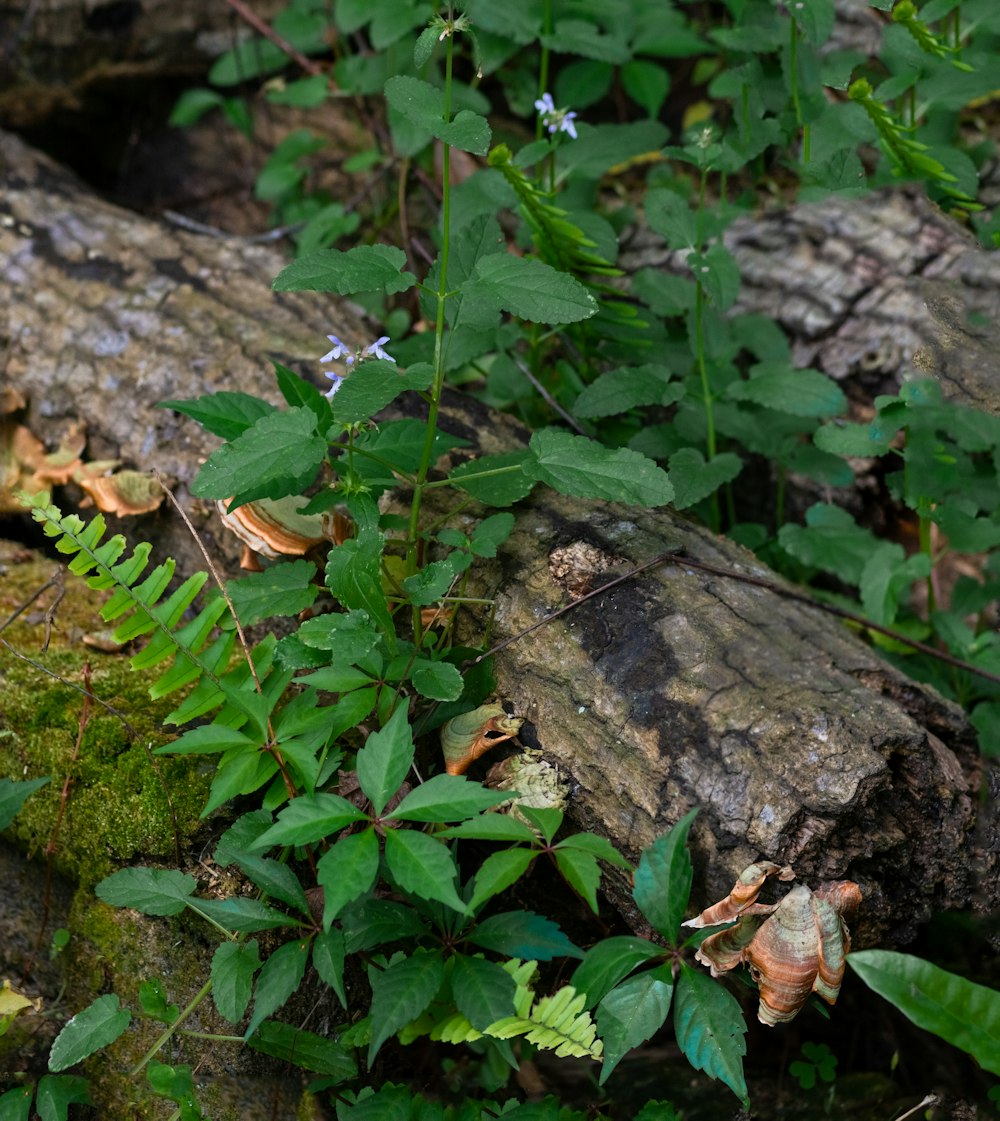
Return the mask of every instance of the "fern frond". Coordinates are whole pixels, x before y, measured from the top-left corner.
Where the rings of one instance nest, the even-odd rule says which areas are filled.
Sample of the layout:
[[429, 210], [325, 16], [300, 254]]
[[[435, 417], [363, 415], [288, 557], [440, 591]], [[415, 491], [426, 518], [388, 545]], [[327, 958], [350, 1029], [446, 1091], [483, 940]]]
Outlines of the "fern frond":
[[[160, 698], [198, 681], [195, 690], [167, 720], [176, 724], [207, 713], [226, 702], [236, 723], [243, 723], [257, 706], [248, 696], [249, 667], [244, 663], [233, 670], [226, 670], [236, 638], [229, 628], [215, 634], [231, 618], [224, 598], [211, 599], [193, 618], [185, 619], [208, 577], [204, 572], [192, 575], [163, 600], [176, 568], [173, 560], [164, 561], [140, 580], [148, 567], [151, 545], [142, 542], [123, 560], [128, 545], [120, 534], [104, 540], [107, 523], [100, 513], [87, 523], [75, 515], [64, 515], [54, 504], [33, 504], [31, 513], [46, 535], [54, 539], [57, 551], [71, 557], [68, 570], [85, 578], [90, 588], [114, 591], [99, 613], [106, 622], [120, 620], [113, 634], [119, 644], [147, 635], [153, 635], [147, 646], [130, 660], [133, 670], [148, 670], [170, 659], [170, 665], [150, 687], [150, 696]], [[269, 670], [274, 651], [261, 651], [258, 678], [265, 663]]]
[[518, 1003], [518, 1014], [493, 1023], [484, 1029], [485, 1034], [501, 1040], [523, 1035], [530, 1042], [541, 1048], [554, 1050], [558, 1057], [572, 1056], [599, 1059], [603, 1053], [603, 1042], [596, 1037], [596, 1027], [589, 1013], [585, 1010], [586, 994], [577, 992], [572, 986], [565, 986], [549, 997], [540, 998], [526, 1015], [522, 1001]]

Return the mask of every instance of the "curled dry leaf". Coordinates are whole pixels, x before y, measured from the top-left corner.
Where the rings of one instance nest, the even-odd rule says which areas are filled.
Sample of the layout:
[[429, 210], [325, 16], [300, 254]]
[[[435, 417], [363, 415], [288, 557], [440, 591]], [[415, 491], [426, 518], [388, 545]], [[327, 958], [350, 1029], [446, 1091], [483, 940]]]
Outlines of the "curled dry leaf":
[[709, 967], [714, 977], [745, 962], [760, 991], [758, 1019], [768, 1026], [793, 1019], [813, 991], [832, 1005], [838, 997], [850, 944], [847, 919], [853, 917], [861, 901], [860, 887], [851, 881], [826, 882], [815, 891], [797, 883], [779, 903], [770, 906], [755, 902], [767, 877], [776, 874], [783, 879], [791, 878], [791, 870], [765, 861], [745, 869], [728, 897], [685, 925], [701, 927], [734, 920], [736, 925], [704, 939], [695, 958]]
[[[284, 556], [303, 556], [316, 546], [330, 539], [325, 532], [322, 515], [302, 515], [299, 510], [310, 500], [302, 496], [289, 496], [279, 499], [262, 499], [245, 504], [230, 512], [226, 511], [229, 500], [219, 500], [217, 506], [224, 525], [238, 537], [252, 552], [271, 560]], [[242, 567], [249, 567], [245, 551]]]
[[442, 725], [440, 736], [447, 774], [462, 775], [474, 761], [499, 744], [511, 739], [520, 731], [524, 719], [508, 715], [498, 702], [481, 706], [472, 711], [453, 718]]

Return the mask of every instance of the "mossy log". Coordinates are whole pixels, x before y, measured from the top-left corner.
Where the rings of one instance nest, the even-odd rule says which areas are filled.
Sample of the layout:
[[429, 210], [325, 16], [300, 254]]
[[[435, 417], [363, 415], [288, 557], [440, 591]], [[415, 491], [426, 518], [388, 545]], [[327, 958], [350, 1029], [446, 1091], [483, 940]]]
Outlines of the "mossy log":
[[[746, 551], [667, 510], [648, 512], [540, 493], [518, 509], [518, 528], [496, 563], [483, 571], [482, 587], [497, 599], [496, 639], [511, 637], [566, 601], [576, 554], [598, 556], [591, 584], [668, 550], [734, 573], [733, 578], [675, 564], [658, 567], [505, 648], [495, 660], [502, 695], [527, 717], [524, 735], [542, 747], [576, 785], [570, 808], [581, 825], [604, 832], [632, 856], [695, 804], [703, 809], [693, 833], [699, 904], [722, 896], [739, 870], [755, 856], [795, 862], [804, 878], [855, 878], [867, 896], [858, 928], [862, 942], [903, 943], [932, 909], [994, 904], [996, 854], [977, 845], [976, 816], [982, 774], [971, 729], [960, 710], [886, 665], [839, 621], [782, 593], [783, 584]], [[210, 513], [189, 500], [185, 491], [210, 443], [192, 424], [152, 407], [158, 400], [224, 389], [271, 393], [265, 358], [270, 351], [307, 372], [327, 331], [360, 342], [370, 331], [344, 301], [272, 294], [269, 282], [284, 262], [274, 249], [180, 233], [102, 203], [66, 175], [10, 137], [2, 137], [0, 159], [9, 186], [0, 233], [0, 260], [14, 281], [0, 306], [8, 350], [8, 379], [30, 397], [29, 424], [44, 436], [79, 416], [102, 454], [119, 455], [133, 467], [156, 467], [175, 480], [214, 556], [231, 556]], [[450, 397], [442, 425], [488, 452], [524, 440], [523, 430], [465, 397]], [[174, 518], [166, 512], [133, 532], [154, 536], [189, 567], [201, 565]], [[857, 202], [866, 222], [896, 195]], [[740, 582], [739, 574], [763, 576], [776, 590]], [[773, 272], [788, 268], [784, 252]]]

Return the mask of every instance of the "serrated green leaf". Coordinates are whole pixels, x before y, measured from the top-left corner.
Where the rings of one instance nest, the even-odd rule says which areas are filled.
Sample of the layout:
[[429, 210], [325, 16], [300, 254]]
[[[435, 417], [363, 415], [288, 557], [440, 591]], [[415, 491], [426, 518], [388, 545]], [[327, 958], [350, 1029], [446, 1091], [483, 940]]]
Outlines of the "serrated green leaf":
[[643, 207], [649, 227], [663, 238], [669, 248], [673, 250], [685, 250], [694, 248], [698, 240], [697, 217], [689, 201], [677, 192], [667, 188], [652, 188], [646, 192], [643, 202]]
[[599, 1084], [604, 1083], [627, 1052], [647, 1041], [662, 1027], [669, 1013], [673, 991], [672, 967], [668, 964], [627, 979], [609, 992], [602, 1000], [596, 1011], [597, 1028], [604, 1043], [604, 1059]]
[[269, 1021], [261, 1025], [256, 1035], [247, 1040], [248, 1046], [259, 1052], [294, 1064], [306, 1070], [325, 1075], [328, 1080], [345, 1081], [355, 1077], [357, 1073], [356, 1063], [348, 1050], [338, 1042], [278, 1021]]
[[321, 857], [317, 866], [317, 879], [324, 892], [324, 905], [323, 926], [328, 931], [332, 922], [347, 904], [370, 889], [375, 882], [378, 873], [379, 849], [377, 837], [373, 828], [369, 828], [360, 833], [351, 835], [340, 840]]
[[357, 775], [362, 790], [371, 801], [374, 814], [380, 815], [391, 797], [396, 793], [406, 776], [413, 762], [414, 748], [411, 731], [407, 719], [405, 705], [400, 705], [382, 730], [370, 734], [364, 746], [357, 754]]
[[230, 1023], [238, 1023], [244, 1017], [252, 992], [254, 975], [261, 965], [257, 940], [252, 940], [245, 943], [223, 942], [214, 953], [210, 973], [214, 1003], [220, 1015]]
[[674, 994], [674, 1024], [677, 1043], [694, 1068], [722, 1081], [746, 1106], [750, 1103], [741, 1061], [746, 1052], [745, 1035], [747, 1029], [739, 1003], [726, 989], [706, 975], [696, 971], [685, 963], [681, 963]]
[[580, 895], [587, 903], [596, 915], [598, 912], [597, 891], [600, 885], [601, 871], [596, 858], [590, 853], [569, 849], [556, 848], [554, 855], [558, 869], [563, 877]]
[[736, 478], [742, 469], [742, 462], [738, 456], [732, 453], [720, 453], [707, 463], [699, 450], [690, 447], [679, 449], [669, 459], [670, 479], [675, 491], [674, 506], [678, 509], [686, 509], [712, 494], [720, 487]]
[[537, 431], [532, 435], [530, 447], [534, 457], [525, 461], [523, 469], [528, 477], [543, 481], [561, 493], [573, 497], [597, 498], [646, 506], [665, 505], [673, 499], [674, 492], [666, 473], [651, 460], [627, 448], [609, 449], [587, 438], [550, 428]]
[[569, 981], [577, 991], [587, 995], [586, 1007], [593, 1007], [635, 968], [647, 961], [663, 955], [664, 949], [644, 939], [630, 936], [613, 936], [597, 943], [589, 950]]
[[482, 289], [489, 292], [501, 308], [531, 322], [554, 324], [567, 324], [587, 319], [597, 312], [597, 302], [588, 289], [575, 278], [537, 260], [505, 254], [488, 254], [476, 262], [475, 271]]
[[216, 450], [202, 466], [191, 488], [193, 494], [203, 498], [230, 499], [229, 509], [260, 498], [278, 498], [304, 492], [314, 479], [327, 451], [326, 441], [315, 432], [316, 419], [309, 409], [296, 408], [266, 415], [240, 436]]
[[316, 567], [311, 561], [297, 560], [274, 565], [261, 572], [253, 572], [239, 579], [227, 581], [226, 588], [241, 624], [246, 627], [273, 616], [294, 616], [311, 606], [319, 591], [314, 582]]
[[347, 664], [361, 662], [379, 642], [379, 634], [372, 624], [367, 612], [363, 610], [352, 610], [344, 613], [332, 613], [305, 620], [299, 627], [297, 633], [299, 638], [305, 645], [319, 649], [335, 652], [337, 660]]
[[469, 941], [478, 946], [511, 957], [541, 961], [547, 961], [557, 957], [583, 958], [584, 954], [563, 932], [556, 923], [542, 916], [527, 911], [512, 911], [493, 916], [479, 923], [469, 935]]
[[[449, 481], [478, 501], [493, 507], [509, 506], [527, 496], [536, 484], [536, 480], [528, 477], [521, 468], [531, 457], [531, 453], [526, 449], [512, 452], [485, 456], [459, 465], [450, 473]], [[503, 473], [491, 475], [494, 471]]]
[[271, 954], [260, 970], [255, 988], [253, 1013], [243, 1038], [249, 1039], [260, 1025], [289, 999], [302, 982], [309, 953], [310, 939], [304, 939], [284, 944]]
[[426, 932], [425, 922], [412, 907], [385, 899], [367, 898], [349, 906], [340, 917], [345, 941], [345, 951], [348, 955], [372, 949], [385, 943], [408, 939], [414, 941], [421, 938]]
[[607, 838], [592, 833], [578, 833], [565, 838], [556, 845], [556, 850], [575, 850], [588, 853], [615, 866], [632, 871], [632, 864], [624, 858]]
[[21, 781], [6, 779], [0, 779], [0, 829], [5, 829], [9, 826], [24, 803], [30, 795], [50, 782], [49, 776], [35, 779]]
[[126, 1031], [131, 1021], [131, 1011], [121, 1007], [119, 997], [112, 993], [97, 998], [87, 1007], [67, 1021], [52, 1045], [48, 1065], [50, 1071], [57, 1072], [67, 1069], [115, 1040]]
[[68, 1107], [73, 1104], [91, 1105], [88, 1080], [82, 1077], [61, 1075], [45, 1075], [39, 1081], [36, 1093], [36, 1108], [40, 1121], [68, 1121]]
[[719, 311], [726, 311], [734, 304], [739, 293], [741, 279], [738, 265], [734, 257], [720, 244], [715, 244], [703, 254], [691, 253], [686, 262], [697, 282], [704, 290]]
[[332, 402], [332, 414], [336, 425], [348, 425], [368, 420], [407, 390], [426, 390], [433, 381], [433, 367], [428, 363], [416, 363], [402, 372], [394, 362], [377, 359], [367, 359], [357, 365], [341, 385]]
[[351, 824], [366, 819], [366, 815], [346, 799], [332, 793], [320, 792], [298, 796], [282, 809], [275, 824], [260, 836], [252, 847], [256, 849], [263, 849], [278, 845], [305, 845], [328, 839]]
[[430, 1004], [440, 987], [444, 977], [444, 964], [439, 953], [417, 948], [411, 956], [395, 961], [382, 971], [371, 966], [368, 973], [372, 989], [371, 1017], [372, 1021], [372, 1036], [368, 1054], [369, 1067], [382, 1044], [394, 1033], [421, 1014]]
[[95, 892], [100, 899], [111, 906], [132, 908], [146, 914], [163, 916], [177, 914], [185, 908], [197, 886], [196, 880], [191, 876], [175, 870], [135, 867], [121, 870], [107, 877], [96, 885]]
[[473, 893], [469, 902], [469, 911], [474, 913], [481, 909], [485, 903], [512, 885], [526, 873], [538, 855], [538, 850], [527, 848], [514, 848], [492, 853], [483, 860], [475, 874]]
[[877, 543], [874, 534], [858, 525], [847, 511], [831, 504], [816, 503], [806, 511], [806, 526], [786, 524], [779, 529], [778, 538], [781, 547], [804, 564], [832, 572], [846, 582], [856, 586], [860, 581], [862, 571]]
[[667, 406], [683, 398], [685, 388], [683, 382], [671, 382], [672, 373], [666, 366], [650, 364], [637, 367], [621, 367], [602, 374], [582, 391], [573, 406], [573, 414], [581, 418], [595, 418], [620, 414], [638, 406], [653, 405]]
[[455, 148], [485, 157], [488, 150], [492, 133], [486, 119], [466, 109], [458, 112], [453, 119], [446, 121], [444, 92], [428, 83], [413, 77], [398, 75], [387, 80], [384, 91], [388, 104], [408, 121]]
[[418, 656], [413, 662], [410, 672], [410, 679], [417, 692], [425, 698], [440, 701], [455, 701], [462, 695], [464, 684], [461, 674], [457, 667], [449, 662], [437, 661]]
[[440, 832], [438, 836], [488, 840], [499, 842], [525, 842], [533, 844], [538, 840], [534, 831], [522, 822], [505, 814], [486, 814], [476, 818], [469, 820]]
[[175, 1022], [179, 1013], [179, 1006], [168, 1003], [167, 993], [161, 980], [157, 978], [141, 982], [139, 988], [139, 998], [143, 1014], [166, 1024], [171, 1024]]
[[235, 439], [250, 428], [263, 417], [277, 411], [274, 405], [257, 397], [240, 392], [222, 391], [192, 399], [160, 401], [155, 407], [172, 409], [192, 418], [208, 431], [226, 440]]
[[386, 830], [385, 843], [385, 858], [388, 871], [400, 888], [424, 899], [434, 899], [461, 913], [465, 912], [466, 906], [457, 893], [455, 886], [458, 874], [454, 858], [447, 845], [426, 834], [411, 830]]
[[508, 794], [485, 789], [481, 784], [457, 775], [441, 774], [431, 778], [408, 793], [398, 807], [386, 816], [387, 818], [421, 822], [451, 822], [468, 818], [507, 800]]
[[313, 940], [312, 955], [312, 963], [321, 980], [335, 992], [342, 1007], [347, 1009], [347, 1000], [344, 987], [344, 968], [346, 952], [344, 933], [335, 927], [327, 931], [318, 933]]
[[327, 249], [304, 255], [282, 270], [271, 285], [275, 291], [294, 291], [309, 290], [331, 292], [347, 295], [359, 292], [379, 292], [390, 295], [405, 291], [417, 283], [416, 275], [400, 271], [407, 261], [403, 251], [393, 246], [377, 244], [368, 246], [358, 246], [346, 251]]
[[633, 899], [655, 929], [672, 945], [677, 946], [680, 927], [689, 899], [693, 874], [691, 862], [686, 846], [688, 831], [698, 811], [692, 810], [677, 822], [668, 833], [659, 838], [643, 852], [634, 875]]
[[621, 69], [621, 78], [623, 87], [627, 95], [644, 109], [651, 120], [657, 118], [671, 87], [669, 71], [662, 64], [642, 59], [631, 59]]
[[972, 1055], [981, 1067], [1000, 1077], [1000, 995], [994, 990], [967, 980], [915, 956], [891, 951], [869, 950], [854, 952], [847, 957], [848, 964], [867, 986], [890, 1002], [913, 1023]]
[[[727, 397], [736, 400], [747, 401], [796, 416], [819, 417], [835, 415], [846, 410], [847, 402], [842, 390], [833, 379], [815, 370], [795, 368], [784, 363], [762, 363], [752, 368], [750, 380], [732, 382], [727, 390]], [[753, 370], [760, 371], [754, 377]]]
[[239, 933], [251, 933], [265, 930], [298, 925], [297, 920], [272, 907], [252, 898], [235, 897], [226, 899], [192, 899], [189, 904], [193, 910], [212, 920], [229, 931]]
[[512, 1014], [514, 1010], [515, 981], [509, 972], [496, 963], [463, 954], [456, 954], [453, 959], [452, 990], [457, 1007], [475, 1029], [482, 1030], [491, 1023]]

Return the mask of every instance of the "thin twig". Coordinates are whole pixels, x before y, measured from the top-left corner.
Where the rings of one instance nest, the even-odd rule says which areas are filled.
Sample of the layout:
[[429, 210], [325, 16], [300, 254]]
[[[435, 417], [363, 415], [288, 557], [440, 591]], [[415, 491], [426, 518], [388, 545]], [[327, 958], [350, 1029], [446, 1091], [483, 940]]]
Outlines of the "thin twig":
[[925, 1098], [915, 1106], [895, 1119], [895, 1121], [905, 1121], [905, 1119], [910, 1117], [918, 1111], [926, 1107], [930, 1107], [939, 1104], [940, 1098], [936, 1095], [932, 1093], [925, 1096]]
[[286, 54], [306, 73], [312, 76], [323, 76], [330, 80], [319, 65], [308, 58], [300, 52], [290, 43], [276, 32], [241, 0], [226, 0], [237, 15]]
[[576, 419], [556, 401], [534, 375], [523, 361], [515, 355], [514, 361], [520, 371], [551, 408], [557, 412], [578, 434], [585, 435], [584, 430]]

